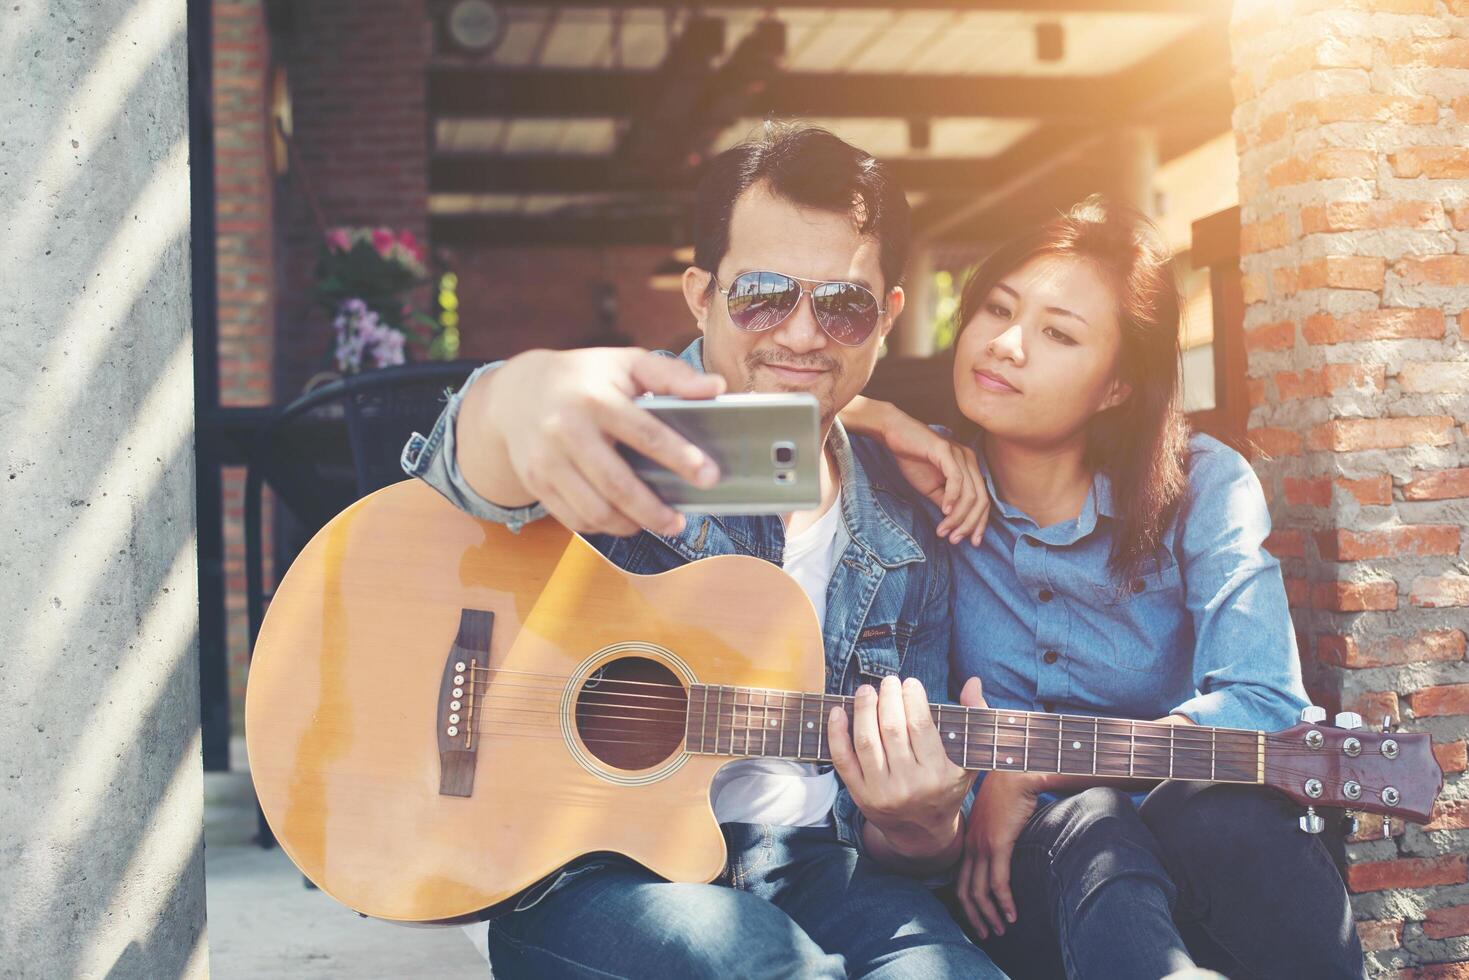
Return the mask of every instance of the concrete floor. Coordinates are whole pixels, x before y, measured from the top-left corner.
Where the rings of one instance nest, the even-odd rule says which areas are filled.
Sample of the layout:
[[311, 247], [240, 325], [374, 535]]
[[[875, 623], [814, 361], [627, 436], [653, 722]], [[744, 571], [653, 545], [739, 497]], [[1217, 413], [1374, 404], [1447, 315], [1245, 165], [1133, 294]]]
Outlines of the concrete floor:
[[305, 889], [301, 875], [280, 849], [262, 850], [253, 843], [255, 816], [242, 740], [231, 748], [237, 771], [205, 774], [206, 885], [211, 976], [225, 980], [269, 978], [388, 980], [395, 978], [433, 978], [439, 980], [484, 980], [490, 976], [489, 968], [464, 931], [458, 928], [413, 928], [359, 917], [319, 891]]

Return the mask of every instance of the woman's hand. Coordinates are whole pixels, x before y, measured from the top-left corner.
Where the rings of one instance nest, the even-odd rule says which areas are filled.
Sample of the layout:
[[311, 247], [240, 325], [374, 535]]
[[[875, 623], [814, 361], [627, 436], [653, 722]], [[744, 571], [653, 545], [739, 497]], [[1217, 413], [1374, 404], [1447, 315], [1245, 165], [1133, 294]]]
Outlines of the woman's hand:
[[981, 784], [969, 816], [965, 834], [965, 847], [957, 884], [957, 893], [967, 917], [981, 939], [1004, 934], [1006, 923], [1016, 922], [1016, 909], [1010, 885], [1011, 858], [1015, 842], [1036, 808], [1038, 795], [1042, 790], [1041, 778], [1028, 773], [990, 772]]
[[956, 544], [968, 537], [975, 546], [979, 544], [988, 518], [991, 503], [974, 451], [943, 437], [925, 425], [890, 404], [858, 396], [839, 416], [846, 427], [880, 438], [894, 457], [904, 478], [919, 492], [939, 507], [945, 516], [937, 528], [938, 535]]

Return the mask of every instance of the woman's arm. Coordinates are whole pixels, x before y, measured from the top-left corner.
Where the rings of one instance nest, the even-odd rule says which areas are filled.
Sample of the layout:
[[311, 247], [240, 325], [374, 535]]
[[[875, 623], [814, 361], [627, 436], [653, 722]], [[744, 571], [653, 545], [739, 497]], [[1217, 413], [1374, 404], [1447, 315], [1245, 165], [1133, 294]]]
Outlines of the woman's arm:
[[848, 430], [877, 438], [892, 454], [904, 479], [923, 496], [939, 507], [944, 516], [937, 528], [937, 534], [955, 545], [967, 538], [978, 545], [989, 515], [990, 498], [974, 452], [967, 447], [957, 444], [887, 402], [859, 396], [839, 412], [838, 418]]
[[1181, 521], [1179, 562], [1185, 582], [1185, 599], [1195, 627], [1193, 678], [1196, 694], [1172, 710], [1198, 724], [1271, 731], [1290, 726], [1306, 703], [1294, 630], [1278, 561], [1263, 546], [1272, 526], [1265, 498], [1252, 468], [1238, 453], [1210, 440], [1191, 459], [1189, 500]]

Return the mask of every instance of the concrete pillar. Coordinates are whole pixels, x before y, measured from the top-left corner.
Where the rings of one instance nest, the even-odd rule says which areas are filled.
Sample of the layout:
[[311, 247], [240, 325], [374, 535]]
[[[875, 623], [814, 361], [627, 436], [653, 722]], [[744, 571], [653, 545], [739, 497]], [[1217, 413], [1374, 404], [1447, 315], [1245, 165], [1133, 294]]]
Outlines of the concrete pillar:
[[893, 356], [905, 358], [930, 357], [935, 351], [934, 321], [937, 305], [937, 298], [934, 283], [935, 270], [931, 251], [921, 247], [910, 256], [905, 283], [905, 310], [889, 339], [889, 348]]
[[1466, 206], [1469, 146], [1469, 32], [1465, 0], [1238, 0], [1232, 26], [1236, 135], [1240, 153], [1241, 242], [1251, 441], [1276, 528], [1268, 544], [1281, 560], [1301, 645], [1307, 687], [1326, 708], [1356, 710], [1374, 727], [1386, 717], [1432, 736], [1446, 782], [1434, 820], [1424, 828], [1392, 820], [1384, 840], [1381, 817], [1363, 817], [1361, 834], [1348, 847], [1347, 881], [1372, 975], [1460, 976], [1469, 955], [1465, 942], [1466, 732], [1469, 727], [1469, 665], [1465, 661], [1469, 600], [1469, 531], [1469, 368], [1464, 360], [1469, 309], [1469, 210]]
[[1117, 193], [1121, 201], [1149, 216], [1157, 216], [1156, 195], [1154, 182], [1159, 160], [1158, 131], [1153, 127], [1134, 126], [1120, 129], [1111, 138], [1111, 152], [1117, 167]]
[[197, 634], [185, 0], [16, 0], [0, 21], [0, 265], [6, 281], [0, 299], [0, 751], [0, 976], [29, 978], [206, 976]]

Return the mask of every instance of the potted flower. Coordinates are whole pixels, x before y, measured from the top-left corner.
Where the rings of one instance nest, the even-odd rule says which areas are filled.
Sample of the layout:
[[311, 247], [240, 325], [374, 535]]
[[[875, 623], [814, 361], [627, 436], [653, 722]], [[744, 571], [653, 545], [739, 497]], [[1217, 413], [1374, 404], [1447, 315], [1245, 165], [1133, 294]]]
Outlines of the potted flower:
[[424, 249], [411, 232], [379, 227], [334, 227], [326, 233], [316, 272], [316, 294], [332, 319], [333, 337], [331, 356], [337, 371], [345, 374], [403, 363], [410, 344], [431, 356], [443, 356], [439, 339], [444, 327], [433, 317], [413, 309], [407, 295], [430, 281]]

